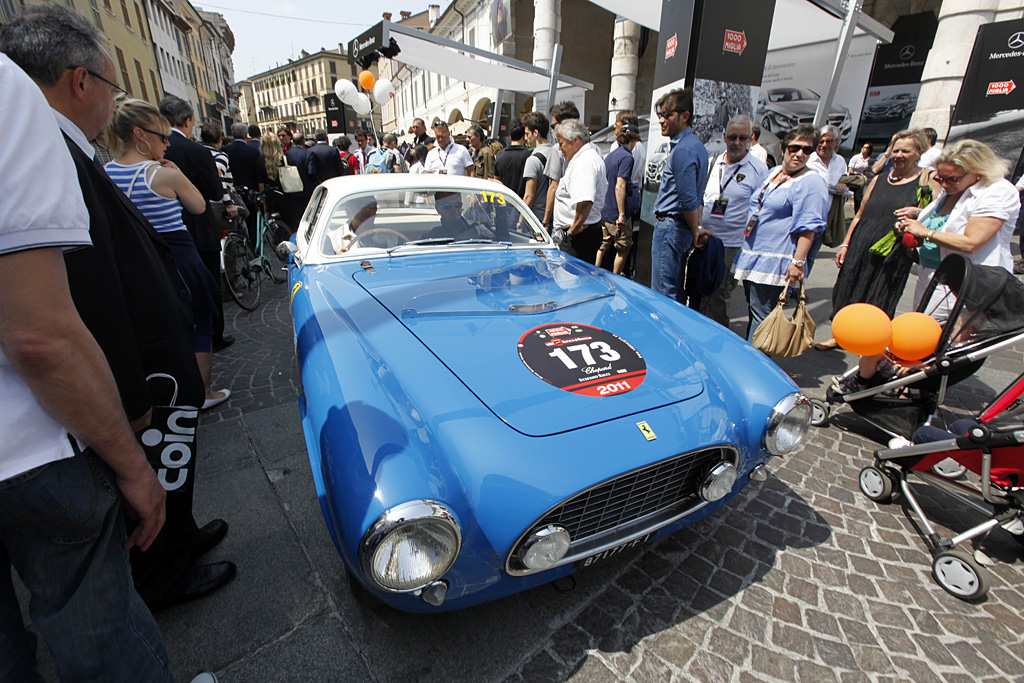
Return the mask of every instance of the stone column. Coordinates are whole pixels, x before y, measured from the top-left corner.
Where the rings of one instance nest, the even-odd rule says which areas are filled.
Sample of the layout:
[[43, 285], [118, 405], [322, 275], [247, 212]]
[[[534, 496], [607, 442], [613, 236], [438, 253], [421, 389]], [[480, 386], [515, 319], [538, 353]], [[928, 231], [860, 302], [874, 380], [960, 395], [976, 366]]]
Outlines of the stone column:
[[614, 41], [609, 99], [609, 114], [608, 125], [614, 123], [616, 115], [621, 111], [636, 111], [636, 84], [639, 59], [638, 54], [641, 26], [635, 22], [617, 16], [614, 28]]
[[916, 110], [911, 121], [911, 128], [932, 127], [942, 135], [948, 130], [950, 119], [950, 108], [956, 103], [973, 48], [978, 29], [982, 24], [1019, 18], [1024, 12], [1024, 0], [943, 0], [934, 42], [923, 72], [921, 89]]
[[534, 38], [533, 65], [550, 70], [554, 52], [554, 46], [560, 39], [561, 0], [534, 0]]

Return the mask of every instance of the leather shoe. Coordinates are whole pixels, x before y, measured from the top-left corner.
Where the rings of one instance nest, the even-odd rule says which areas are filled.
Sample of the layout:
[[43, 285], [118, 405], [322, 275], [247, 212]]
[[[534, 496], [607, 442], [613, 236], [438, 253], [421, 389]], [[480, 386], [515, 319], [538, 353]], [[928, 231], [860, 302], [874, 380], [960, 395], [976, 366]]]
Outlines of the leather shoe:
[[233, 335], [223, 335], [219, 340], [215, 340], [213, 344], [213, 351], [216, 352], [224, 349], [232, 345], [236, 341]]
[[219, 589], [231, 581], [236, 576], [237, 570], [235, 563], [225, 561], [204, 565], [197, 565], [189, 568], [183, 577], [179, 580], [178, 585], [184, 587], [172, 590], [163, 596], [150, 602], [148, 606], [153, 611], [160, 610], [201, 598]]
[[193, 560], [199, 557], [209, 551], [224, 539], [228, 532], [228, 524], [222, 519], [215, 519], [200, 528], [198, 534], [198, 538], [191, 553]]

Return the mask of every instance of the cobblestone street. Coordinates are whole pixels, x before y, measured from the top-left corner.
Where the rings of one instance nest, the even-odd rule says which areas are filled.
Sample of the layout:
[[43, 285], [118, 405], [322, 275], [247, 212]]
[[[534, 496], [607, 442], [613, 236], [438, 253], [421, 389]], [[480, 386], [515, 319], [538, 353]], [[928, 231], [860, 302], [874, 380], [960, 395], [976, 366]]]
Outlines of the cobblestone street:
[[[797, 456], [771, 462], [772, 476], [762, 484], [754, 483], [717, 514], [655, 544], [605, 560], [565, 581], [475, 608], [433, 616], [410, 615], [357, 602], [349, 592], [342, 565], [327, 534], [312, 484], [295, 401], [299, 380], [292, 347], [287, 285], [265, 286], [259, 309], [249, 314], [226, 302], [228, 329], [239, 341], [216, 357], [214, 385], [232, 388], [232, 400], [202, 418], [195, 508], [198, 521], [224, 516], [232, 531], [209, 559], [233, 559], [240, 569], [235, 582], [210, 598], [158, 614], [180, 680], [212, 668], [223, 682], [464, 680], [468, 681], [874, 681], [1024, 681], [1024, 581], [1020, 545], [1009, 533], [997, 528], [981, 546], [993, 560], [988, 600], [972, 605], [949, 596], [933, 581], [927, 546], [900, 499], [889, 505], [874, 504], [859, 492], [856, 478], [884, 437], [846, 409], [833, 415], [831, 428], [813, 430], [809, 445]], [[1016, 348], [993, 357], [982, 372], [957, 386], [948, 403], [960, 412], [975, 410], [1020, 372], [1023, 354]], [[780, 363], [811, 396], [822, 396], [825, 384], [851, 360], [845, 353], [814, 351]], [[823, 252], [809, 291], [820, 340], [827, 337], [827, 300], [836, 270]], [[922, 495], [924, 507], [950, 528], [961, 530], [979, 518], [944, 497]], [[734, 332], [745, 318], [739, 294], [733, 302]]]

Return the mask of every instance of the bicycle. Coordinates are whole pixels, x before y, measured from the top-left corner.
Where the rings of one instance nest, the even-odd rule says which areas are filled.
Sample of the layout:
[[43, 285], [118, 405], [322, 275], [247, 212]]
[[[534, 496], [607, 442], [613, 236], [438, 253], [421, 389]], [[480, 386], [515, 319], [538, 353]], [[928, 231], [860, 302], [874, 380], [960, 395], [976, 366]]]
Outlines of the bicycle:
[[257, 238], [258, 252], [254, 250], [249, 240], [244, 220], [237, 218], [232, 219], [234, 226], [226, 237], [222, 250], [226, 285], [233, 299], [245, 310], [254, 310], [258, 304], [260, 296], [261, 276], [276, 284], [284, 282], [287, 278], [286, 273], [287, 263], [277, 252], [276, 246], [289, 238], [291, 231], [276, 213], [267, 213], [265, 209], [266, 194], [249, 191], [249, 198], [257, 210]]

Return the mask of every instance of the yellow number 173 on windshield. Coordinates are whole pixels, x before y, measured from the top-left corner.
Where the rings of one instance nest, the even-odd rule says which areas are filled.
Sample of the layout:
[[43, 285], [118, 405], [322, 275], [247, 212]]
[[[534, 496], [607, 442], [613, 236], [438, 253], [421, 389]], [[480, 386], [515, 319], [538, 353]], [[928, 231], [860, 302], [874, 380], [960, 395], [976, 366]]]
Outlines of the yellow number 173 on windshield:
[[501, 205], [505, 205], [506, 203], [504, 196], [500, 193], [483, 191], [479, 194], [481, 194], [484, 202], [497, 203]]

